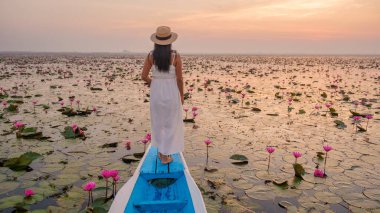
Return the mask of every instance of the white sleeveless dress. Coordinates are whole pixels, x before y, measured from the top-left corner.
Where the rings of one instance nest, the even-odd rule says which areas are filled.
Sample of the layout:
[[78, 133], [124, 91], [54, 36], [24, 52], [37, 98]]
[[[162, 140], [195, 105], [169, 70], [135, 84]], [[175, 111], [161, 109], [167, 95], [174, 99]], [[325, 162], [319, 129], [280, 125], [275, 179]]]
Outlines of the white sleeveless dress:
[[152, 78], [150, 92], [150, 104], [151, 126], [152, 137], [151, 142], [152, 146], [157, 147], [159, 152], [163, 154], [168, 155], [184, 151], [184, 128], [182, 107], [179, 90], [177, 84], [176, 77], [175, 66], [171, 64], [168, 72], [160, 72], [154, 64], [152, 67]]

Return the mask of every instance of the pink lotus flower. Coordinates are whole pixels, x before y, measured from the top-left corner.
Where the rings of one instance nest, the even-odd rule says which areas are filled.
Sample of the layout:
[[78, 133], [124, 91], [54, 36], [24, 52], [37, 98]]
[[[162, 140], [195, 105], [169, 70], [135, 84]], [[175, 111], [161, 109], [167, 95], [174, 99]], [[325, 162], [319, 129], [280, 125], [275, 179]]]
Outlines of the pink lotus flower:
[[8, 103], [5, 101], [2, 102], [3, 107], [6, 107]]
[[36, 105], [38, 101], [36, 100], [34, 100], [32, 101], [33, 105]]
[[113, 177], [113, 180], [116, 182], [120, 180], [120, 176], [117, 176]]
[[125, 142], [125, 148], [128, 150], [132, 149], [131, 148], [131, 141], [127, 140]]
[[332, 104], [333, 103], [327, 103], [325, 104], [326, 108], [331, 108]]
[[353, 119], [355, 121], [360, 121], [361, 120], [361, 116], [354, 116]]
[[315, 169], [314, 174], [315, 177], [319, 177], [323, 178], [324, 176], [324, 172], [323, 171], [319, 169]]
[[245, 93], [241, 93], [242, 98], [244, 99], [246, 95]]
[[80, 100], [79, 99], [75, 101], [77, 102], [75, 103], [80, 104]]
[[35, 195], [34, 191], [31, 189], [25, 189], [24, 193], [25, 197], [32, 197], [30, 196]]
[[186, 112], [188, 112], [189, 109], [187, 108], [182, 109]]
[[203, 142], [208, 146], [213, 143], [212, 142], [210, 139], [209, 139], [207, 139]]
[[91, 191], [96, 187], [96, 183], [92, 181], [91, 181], [87, 183], [83, 186], [83, 189], [86, 191]]
[[332, 147], [328, 145], [324, 145], [323, 147], [326, 152], [328, 152], [332, 150]]
[[72, 128], [74, 132], [75, 132], [78, 127], [78, 125], [74, 123], [74, 124], [71, 125]]
[[118, 176], [118, 170], [109, 170], [109, 172], [110, 176], [114, 178], [114, 177]]
[[295, 152], [294, 150], [293, 155], [295, 158], [300, 158], [302, 155], [300, 152], [296, 151]]
[[148, 143], [150, 141], [146, 138], [143, 138], [141, 141], [144, 145]]
[[93, 112], [97, 112], [97, 109], [94, 105], [93, 108]]
[[147, 133], [145, 137], [148, 141], [151, 141], [151, 134], [149, 133]]
[[64, 106], [64, 102], [62, 101], [60, 101], [61, 108], [62, 107]]
[[198, 110], [199, 108], [195, 106], [193, 107], [192, 108], [193, 113], [194, 112]]
[[83, 130], [81, 129], [79, 129], [79, 134], [80, 136], [84, 136], [85, 135]]
[[373, 115], [372, 114], [368, 114], [364, 117], [367, 119], [368, 119], [368, 120], [373, 118]]
[[288, 101], [291, 102], [294, 100], [291, 98], [289, 98]]
[[321, 110], [321, 106], [318, 104], [316, 104], [315, 107], [315, 109], [319, 110], [320, 108]]
[[192, 113], [194, 119], [198, 114], [198, 113], [194, 111]]
[[14, 127], [18, 129], [25, 126], [25, 124], [19, 121], [17, 121], [14, 123]]
[[269, 154], [273, 153], [275, 150], [275, 148], [273, 147], [267, 147], [266, 150]]
[[101, 176], [106, 179], [110, 178], [111, 176], [110, 171], [108, 170], [104, 170], [101, 172]]

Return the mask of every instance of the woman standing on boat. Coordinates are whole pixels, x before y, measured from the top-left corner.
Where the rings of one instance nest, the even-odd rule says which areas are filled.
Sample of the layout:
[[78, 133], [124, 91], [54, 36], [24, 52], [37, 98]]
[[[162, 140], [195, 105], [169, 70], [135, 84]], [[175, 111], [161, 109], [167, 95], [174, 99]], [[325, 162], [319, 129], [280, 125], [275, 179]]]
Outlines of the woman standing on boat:
[[[175, 153], [182, 152], [184, 148], [184, 126], [182, 118], [182, 106], [184, 102], [183, 90], [182, 63], [180, 56], [175, 50], [172, 50], [172, 44], [178, 37], [176, 33], [172, 32], [170, 28], [166, 26], [161, 26], [157, 28], [156, 33], [151, 34], [151, 39], [154, 43], [154, 50], [147, 55], [141, 75], [142, 79], [150, 85], [150, 114], [151, 118], [152, 146], [157, 147], [159, 152], [159, 158], [163, 164], [169, 163], [173, 160], [170, 155]], [[152, 68], [152, 78], [149, 77], [149, 73]]]

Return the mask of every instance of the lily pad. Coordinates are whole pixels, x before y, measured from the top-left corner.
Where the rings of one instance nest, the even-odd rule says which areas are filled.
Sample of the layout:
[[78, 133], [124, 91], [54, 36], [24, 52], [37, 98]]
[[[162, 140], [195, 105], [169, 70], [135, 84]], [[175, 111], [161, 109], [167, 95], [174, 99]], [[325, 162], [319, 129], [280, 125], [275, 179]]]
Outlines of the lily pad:
[[193, 119], [188, 119], [190, 118], [186, 119], [183, 119], [183, 122], [188, 123], [195, 123], [195, 120]]
[[265, 115], [272, 116], [279, 116], [279, 114], [277, 113], [268, 113]]
[[17, 112], [18, 110], [18, 105], [16, 104], [11, 104], [6, 108], [5, 109], [6, 111], [11, 112]]
[[261, 112], [262, 110], [258, 108], [254, 107], [252, 109], [253, 112]]
[[102, 148], [113, 148], [118, 146], [118, 142], [112, 142], [114, 143], [110, 143], [104, 144], [101, 146], [99, 147]]
[[293, 164], [293, 167], [295, 172], [295, 176], [301, 178], [302, 180], [302, 177], [305, 173], [305, 171], [302, 165], [297, 163]]
[[280, 207], [287, 209], [288, 212], [297, 212], [297, 207], [296, 207], [291, 203], [287, 201], [281, 201], [278, 203]]
[[262, 200], [272, 200], [275, 196], [272, 189], [269, 186], [265, 185], [257, 185], [245, 191], [245, 192], [247, 196], [253, 198], [253, 199]]
[[380, 201], [380, 189], [368, 189], [363, 192], [365, 196], [373, 200], [375, 200]]
[[35, 127], [27, 127], [22, 129], [16, 133], [17, 138], [32, 139], [38, 139], [42, 138], [42, 132], [37, 132], [37, 128]]
[[77, 127], [75, 130], [74, 132], [74, 130], [71, 126], [67, 126], [64, 128], [64, 132], [62, 132], [62, 135], [67, 139], [71, 139], [80, 138], [85, 139], [85, 136], [80, 134], [80, 130], [85, 130], [85, 128], [81, 128]]
[[346, 124], [342, 121], [338, 120], [335, 120], [334, 123], [335, 123], [337, 128], [339, 129], [343, 129], [347, 128]]
[[248, 158], [246, 156], [239, 154], [235, 154], [231, 156], [230, 159], [235, 160], [231, 162], [232, 164], [239, 165], [243, 165], [248, 164]]
[[343, 201], [342, 200], [339, 196], [336, 195], [336, 194], [329, 192], [324, 192], [326, 191], [319, 192], [319, 191], [314, 194], [314, 195], [317, 199], [323, 202], [331, 204], [337, 204]]
[[24, 199], [24, 197], [20, 195], [16, 195], [14, 196], [6, 197], [0, 200], [0, 209], [4, 209], [13, 207], [18, 204], [22, 203]]
[[276, 182], [278, 181], [273, 181], [273, 184], [278, 187], [282, 189], [288, 189], [289, 187], [288, 181]]
[[29, 166], [30, 163], [32, 163], [32, 161], [40, 157], [41, 157], [41, 155], [37, 153], [33, 152], [28, 152], [26, 153], [25, 153], [19, 157], [15, 158], [11, 158], [6, 161], [3, 166], [7, 167], [13, 170], [14, 171], [20, 171], [30, 169]]
[[124, 163], [129, 164], [133, 162], [137, 162], [140, 161], [140, 158], [137, 158], [131, 155], [127, 155], [123, 157], [122, 160]]
[[377, 201], [368, 199], [368, 198], [361, 193], [350, 193], [348, 194], [343, 194], [343, 200], [347, 202], [349, 204], [356, 207], [370, 209], [380, 208], [380, 203]]

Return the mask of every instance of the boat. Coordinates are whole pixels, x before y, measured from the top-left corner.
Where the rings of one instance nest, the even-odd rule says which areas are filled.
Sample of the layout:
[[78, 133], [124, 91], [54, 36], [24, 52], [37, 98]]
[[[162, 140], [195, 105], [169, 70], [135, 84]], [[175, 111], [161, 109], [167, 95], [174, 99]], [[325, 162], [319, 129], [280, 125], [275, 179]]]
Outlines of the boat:
[[192, 178], [187, 166], [186, 162], [182, 153], [177, 153], [172, 155], [173, 161], [168, 164], [162, 164], [158, 156], [158, 151], [156, 147], [149, 145], [133, 175], [120, 189], [117, 193], [108, 213], [138, 213], [142, 212], [153, 213], [172, 213], [176, 212], [189, 213], [207, 213], [201, 192]]

